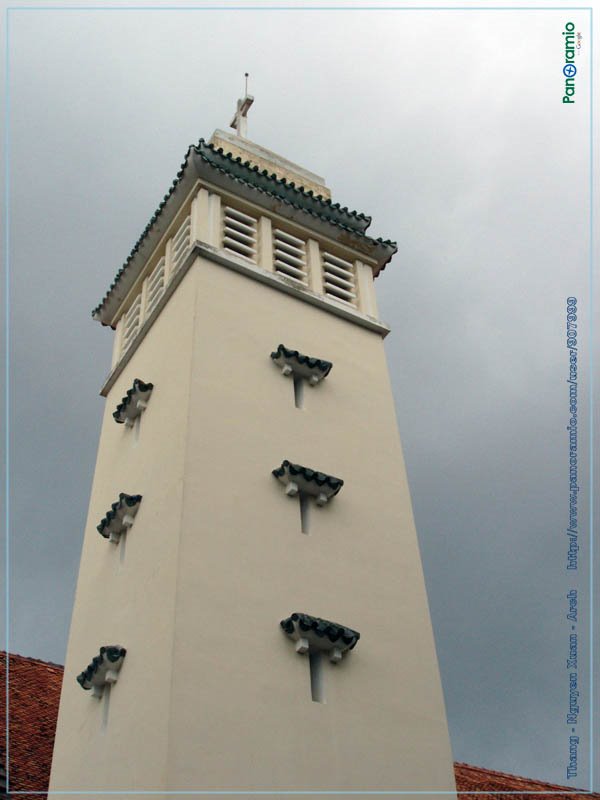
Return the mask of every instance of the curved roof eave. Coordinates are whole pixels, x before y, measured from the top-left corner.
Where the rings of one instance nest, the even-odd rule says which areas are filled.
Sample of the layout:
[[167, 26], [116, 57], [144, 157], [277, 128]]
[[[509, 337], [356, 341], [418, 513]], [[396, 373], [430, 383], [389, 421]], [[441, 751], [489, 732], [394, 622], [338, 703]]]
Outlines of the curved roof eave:
[[[92, 318], [106, 326], [114, 326], [115, 316], [161, 238], [168, 229], [197, 180], [203, 180], [229, 192], [234, 186], [236, 195], [354, 250], [375, 261], [374, 276], [376, 277], [397, 251], [396, 242], [371, 238], [360, 229], [368, 218], [361, 214], [359, 225], [355, 228], [340, 222], [347, 209], [342, 209], [331, 218], [315, 210], [315, 202], [322, 203], [316, 198], [309, 197], [307, 193], [273, 177], [262, 174], [207, 145], [201, 140], [198, 146], [191, 146], [175, 180], [113, 281], [100, 304], [92, 311]], [[276, 194], [270, 191], [265, 181], [280, 185], [282, 192]]]

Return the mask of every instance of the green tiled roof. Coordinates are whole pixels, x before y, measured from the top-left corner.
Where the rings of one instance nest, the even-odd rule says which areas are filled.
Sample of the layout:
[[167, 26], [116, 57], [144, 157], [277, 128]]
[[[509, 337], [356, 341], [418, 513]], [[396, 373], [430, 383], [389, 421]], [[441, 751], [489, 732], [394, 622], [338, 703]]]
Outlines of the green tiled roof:
[[118, 405], [112, 415], [117, 423], [122, 424], [125, 422], [127, 408], [130, 404], [134, 396], [141, 393], [145, 394], [153, 389], [153, 383], [146, 383], [137, 378], [133, 382], [132, 388], [128, 389], [126, 395]]
[[345, 482], [341, 479], [337, 478], [301, 465], [292, 463], [288, 460], [284, 460], [279, 468], [272, 470], [272, 474], [279, 479], [285, 476], [286, 470], [290, 476], [296, 476], [300, 475], [306, 482], [313, 482], [320, 487], [326, 486], [333, 490], [332, 496], [338, 493]]
[[312, 631], [320, 638], [326, 637], [331, 643], [335, 644], [341, 640], [349, 649], [353, 649], [360, 637], [360, 633], [343, 625], [303, 613], [294, 612], [291, 616], [281, 621], [280, 624], [283, 630], [289, 635], [294, 634], [294, 623], [297, 623], [301, 631], [307, 632]]
[[130, 495], [123, 493], [119, 493], [119, 499], [111, 505], [111, 508], [97, 526], [98, 532], [105, 538], [109, 538], [110, 533], [105, 530], [116, 517], [119, 511], [129, 508], [133, 508], [141, 503], [142, 499], [142, 495]]
[[241, 157], [237, 157], [200, 139], [195, 151], [207, 162], [218, 169], [223, 169], [235, 179], [252, 185], [260, 191], [280, 199], [306, 211], [326, 219], [330, 222], [363, 234], [372, 221], [371, 217], [359, 212], [350, 210], [319, 195], [315, 195], [314, 192], [276, 175], [266, 170], [261, 170], [249, 161], [243, 161]]
[[100, 647], [99, 655], [95, 656], [92, 661], [84, 671], [77, 676], [77, 682], [81, 685], [83, 689], [88, 690], [92, 688], [92, 681], [98, 672], [99, 668], [109, 662], [109, 666], [115, 663], [126, 656], [126, 649], [117, 645], [109, 645]]
[[332, 362], [317, 358], [307, 356], [300, 353], [299, 351], [286, 348], [283, 344], [279, 344], [276, 351], [271, 353], [271, 358], [275, 361], [283, 358], [289, 360], [295, 360], [298, 364], [323, 373], [322, 377], [328, 375], [333, 366]]
[[197, 145], [190, 147], [183, 163], [174, 181], [111, 284], [101, 303], [92, 312], [92, 316], [105, 324], [109, 324], [100, 317], [103, 308], [134, 258], [161, 217], [172, 196], [191, 168], [195, 167], [195, 178], [206, 174], [210, 179], [210, 173], [221, 175], [264, 196], [306, 214], [312, 218], [329, 224], [349, 235], [348, 246], [352, 247], [352, 240], [377, 249], [381, 270], [398, 249], [396, 243], [390, 240], [370, 238], [365, 232], [371, 221], [370, 217], [358, 212], [349, 210], [295, 184], [259, 168], [212, 145], [201, 138]]

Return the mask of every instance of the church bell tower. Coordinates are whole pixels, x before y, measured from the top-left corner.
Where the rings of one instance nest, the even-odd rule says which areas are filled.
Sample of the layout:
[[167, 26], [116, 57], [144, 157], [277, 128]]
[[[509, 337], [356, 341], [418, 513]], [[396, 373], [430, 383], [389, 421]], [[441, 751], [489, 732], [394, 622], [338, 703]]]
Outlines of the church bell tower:
[[378, 317], [373, 281], [396, 254], [396, 243], [368, 236], [370, 217], [334, 203], [323, 178], [247, 139], [247, 116], [253, 97], [239, 100], [231, 134], [220, 130], [190, 149], [173, 184], [92, 316], [115, 332], [112, 367], [100, 390], [106, 401], [68, 645], [50, 791], [172, 792], [349, 791], [454, 792], [454, 776], [444, 705], [421, 564], [383, 345], [389, 329]]

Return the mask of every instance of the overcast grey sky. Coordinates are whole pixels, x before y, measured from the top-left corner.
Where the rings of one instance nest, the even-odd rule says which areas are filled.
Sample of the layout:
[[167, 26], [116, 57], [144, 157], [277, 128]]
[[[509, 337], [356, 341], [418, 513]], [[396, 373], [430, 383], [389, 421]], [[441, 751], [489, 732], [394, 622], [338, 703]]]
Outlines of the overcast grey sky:
[[[229, 124], [247, 70], [254, 99], [248, 137], [326, 177], [336, 200], [373, 216], [372, 234], [398, 240], [399, 253], [376, 282], [382, 318], [393, 327], [386, 346], [413, 499], [455, 759], [585, 789], [589, 784], [588, 446], [589, 202], [589, 12], [582, 10], [494, 10], [485, 2], [460, 10], [344, 8], [180, 10], [58, 9], [41, 4], [10, 12], [9, 48], [11, 417], [10, 650], [63, 663], [103, 402], [97, 393], [110, 364], [112, 334], [89, 317], [172, 181], [190, 144]], [[579, 299], [580, 349], [580, 570], [567, 575], [568, 473], [568, 355], [565, 338], [566, 297]], [[568, 607], [565, 593], [580, 590], [581, 715], [579, 775], [568, 782]], [[564, 28], [568, 21], [582, 34], [574, 105], [563, 104]]]

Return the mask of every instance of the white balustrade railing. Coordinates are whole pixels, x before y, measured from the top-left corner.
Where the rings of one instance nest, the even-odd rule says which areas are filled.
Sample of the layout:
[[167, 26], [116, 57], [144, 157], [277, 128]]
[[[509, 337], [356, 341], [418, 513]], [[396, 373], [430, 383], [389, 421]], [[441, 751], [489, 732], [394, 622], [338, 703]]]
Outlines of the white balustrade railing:
[[[191, 246], [191, 220], [189, 215], [166, 244], [165, 253], [159, 260], [153, 270], [144, 280], [139, 294], [135, 298], [132, 304], [122, 317], [123, 329], [121, 339], [120, 356], [126, 352], [136, 337], [145, 320], [152, 314], [166, 290], [168, 283], [179, 270], [190, 252]], [[167, 253], [170, 253], [170, 270], [167, 262]]]
[[306, 242], [286, 232], [276, 228], [273, 232], [274, 251], [273, 258], [274, 270], [287, 277], [304, 285], [308, 283], [307, 267]]
[[353, 263], [327, 252], [323, 251], [322, 256], [323, 284], [325, 295], [342, 302], [355, 306], [357, 301], [355, 268]]
[[[124, 354], [131, 345], [144, 322], [155, 309], [166, 290], [169, 282], [182, 267], [191, 250], [191, 219], [189, 215], [168, 242], [164, 254], [144, 281], [140, 292], [122, 318], [122, 327], [120, 354]], [[353, 263], [320, 247], [317, 257], [311, 255], [310, 270], [321, 270], [320, 280], [316, 282], [327, 298], [358, 308], [356, 267]], [[308, 242], [273, 225], [272, 238], [272, 271], [306, 288], [309, 284]], [[259, 219], [229, 206], [222, 206], [221, 246], [226, 251], [257, 264]], [[310, 286], [315, 286], [314, 278], [310, 278]]]
[[123, 321], [123, 331], [121, 343], [121, 352], [123, 353], [129, 348], [135, 337], [141, 324], [141, 294], [135, 298], [133, 303], [124, 316]]
[[158, 303], [164, 292], [166, 284], [165, 277], [165, 271], [166, 261], [164, 255], [159, 261], [151, 274], [145, 279], [146, 289], [146, 299], [145, 318], [150, 315]]
[[257, 219], [235, 209], [225, 206], [223, 216], [223, 249], [255, 262], [257, 253]]
[[173, 276], [179, 270], [188, 254], [190, 249], [191, 221], [189, 215], [184, 221], [177, 232], [172, 238], [172, 267], [171, 272]]

